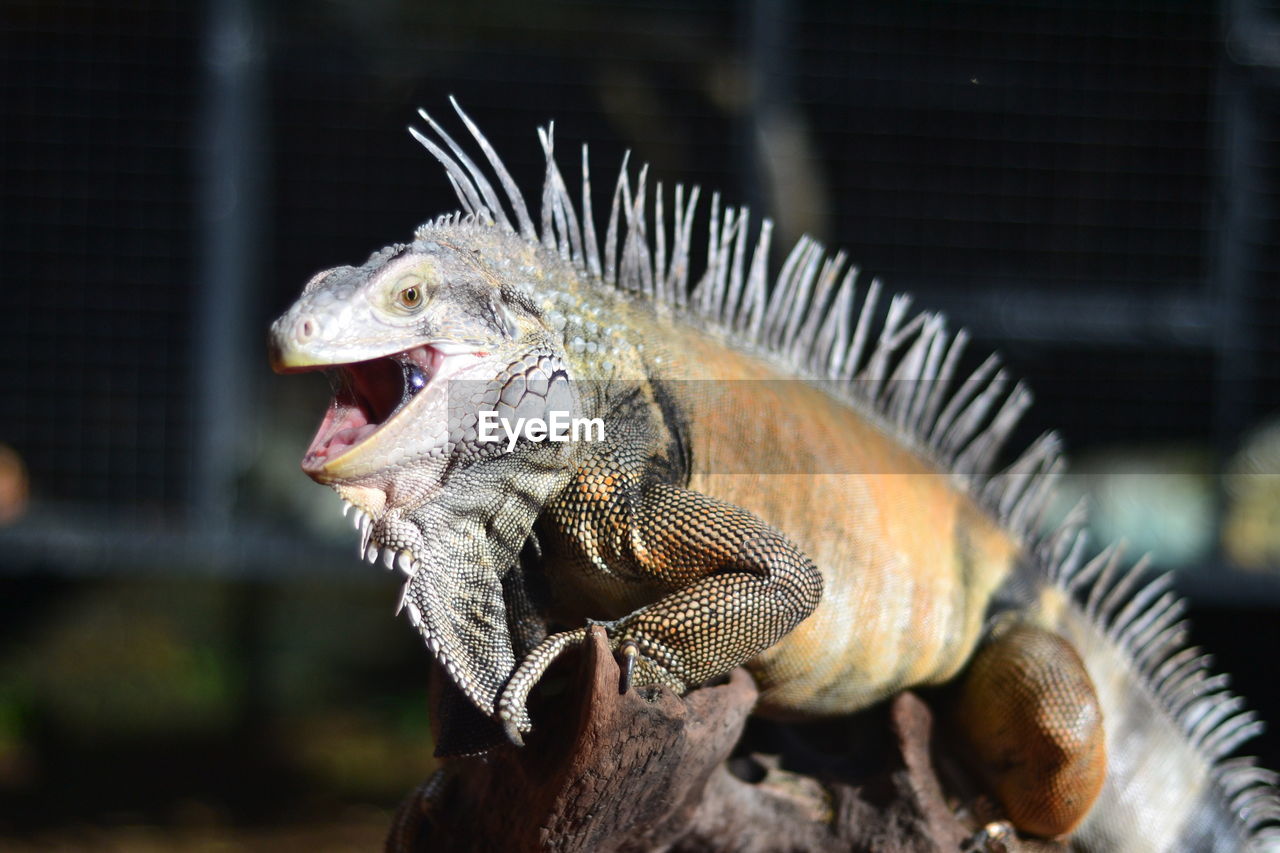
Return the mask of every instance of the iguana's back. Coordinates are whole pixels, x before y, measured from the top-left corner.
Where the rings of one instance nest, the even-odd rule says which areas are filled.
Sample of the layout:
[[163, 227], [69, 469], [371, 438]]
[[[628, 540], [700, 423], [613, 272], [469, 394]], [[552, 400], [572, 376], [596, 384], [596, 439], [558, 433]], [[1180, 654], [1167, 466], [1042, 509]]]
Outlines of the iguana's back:
[[823, 596], [815, 612], [748, 665], [763, 687], [762, 710], [777, 716], [831, 715], [856, 711], [907, 687], [945, 682], [956, 675], [977, 642], [994, 590], [1009, 576], [1020, 545], [949, 476], [893, 432], [893, 428], [815, 382], [798, 380], [766, 357], [736, 349], [728, 336], [650, 314], [650, 340], [660, 341], [661, 362], [652, 367], [678, 402], [688, 434], [691, 469], [688, 487], [748, 509], [787, 534], [810, 556], [823, 574]]

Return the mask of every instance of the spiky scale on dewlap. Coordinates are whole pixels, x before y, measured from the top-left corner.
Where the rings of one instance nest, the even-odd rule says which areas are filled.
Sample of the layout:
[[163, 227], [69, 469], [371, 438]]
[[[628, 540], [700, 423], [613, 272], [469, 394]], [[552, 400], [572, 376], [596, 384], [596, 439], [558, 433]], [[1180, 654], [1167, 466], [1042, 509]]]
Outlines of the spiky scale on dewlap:
[[[473, 123], [458, 109], [485, 166], [424, 113], [434, 137], [413, 133], [445, 167], [464, 210], [424, 224], [411, 243], [381, 250], [362, 266], [321, 272], [271, 333], [278, 370], [328, 369], [335, 374], [335, 397], [302, 465], [356, 506], [362, 551], [408, 566], [402, 605], [448, 679], [442, 750], [475, 751], [530, 729], [525, 699], [555, 657], [583, 641], [586, 624], [603, 624], [635, 682], [689, 689], [744, 662], [761, 686], [760, 712], [783, 718], [831, 716], [864, 708], [911, 687], [962, 682], [961, 718], [985, 779], [1021, 832], [1068, 836], [1081, 849], [1240, 849], [1275, 844], [1279, 812], [1270, 774], [1228, 754], [1259, 726], [1184, 647], [1180, 600], [1108, 551], [1086, 562], [1082, 511], [1044, 535], [1042, 518], [1063, 465], [1056, 436], [1044, 435], [1003, 472], [993, 469], [1003, 443], [1031, 399], [991, 358], [966, 378], [958, 373], [967, 338], [898, 296], [881, 313], [877, 281], [858, 299], [858, 270], [805, 238], [769, 282], [769, 223], [753, 238], [748, 213], [711, 200], [708, 230], [695, 229], [699, 194], [619, 174], [604, 231], [596, 231], [585, 148], [578, 202], [555, 162], [552, 132], [539, 132], [547, 167], [537, 221], [502, 162]], [[603, 423], [599, 439], [562, 441], [552, 435], [561, 415]], [[481, 430], [487, 410], [520, 422], [512, 442], [493, 442]], [[563, 395], [531, 393], [535, 379], [565, 380]], [[689, 256], [706, 239], [708, 265], [694, 281]]]

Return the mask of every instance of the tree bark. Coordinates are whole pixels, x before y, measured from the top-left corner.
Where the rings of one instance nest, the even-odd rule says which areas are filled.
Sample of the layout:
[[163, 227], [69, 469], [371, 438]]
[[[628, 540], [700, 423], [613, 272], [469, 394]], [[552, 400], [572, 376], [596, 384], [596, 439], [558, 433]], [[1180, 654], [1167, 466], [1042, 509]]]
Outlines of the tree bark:
[[[680, 698], [668, 689], [619, 690], [620, 672], [601, 629], [596, 628], [583, 649], [574, 683], [559, 696], [547, 697], [532, 707], [535, 726], [522, 749], [505, 745], [481, 758], [458, 759], [407, 798], [397, 814], [386, 848], [393, 853], [452, 850], [497, 851], [652, 851], [765, 853], [769, 851], [955, 851], [975, 848], [967, 844], [979, 827], [973, 819], [960, 820], [945, 798], [929, 753], [934, 719], [925, 704], [909, 692], [894, 700], [873, 739], [882, 742], [879, 758], [861, 771], [799, 773], [787, 768], [786, 755], [731, 754], [740, 739], [758, 692], [745, 670], [735, 670], [724, 684], [699, 688]], [[986, 843], [990, 850], [1061, 850], [1059, 845], [1028, 844], [1011, 840]]]

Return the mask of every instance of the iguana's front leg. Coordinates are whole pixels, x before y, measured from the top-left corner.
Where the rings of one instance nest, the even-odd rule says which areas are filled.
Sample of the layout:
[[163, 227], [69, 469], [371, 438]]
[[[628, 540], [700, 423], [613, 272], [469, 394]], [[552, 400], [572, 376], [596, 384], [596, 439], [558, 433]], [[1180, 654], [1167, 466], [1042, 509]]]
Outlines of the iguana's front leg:
[[[596, 492], [596, 517], [627, 525], [622, 537], [614, 536], [616, 556], [632, 572], [671, 590], [668, 594], [620, 619], [604, 623], [613, 649], [633, 652], [630, 680], [635, 685], [664, 684], [680, 692], [729, 671], [775, 643], [815, 609], [822, 593], [822, 578], [815, 564], [780, 532], [744, 509], [689, 490], [657, 482], [642, 489]], [[513, 741], [531, 726], [524, 706], [530, 691], [551, 663], [565, 650], [581, 643], [587, 634], [583, 628], [550, 636], [519, 664], [498, 702], [498, 713]]]

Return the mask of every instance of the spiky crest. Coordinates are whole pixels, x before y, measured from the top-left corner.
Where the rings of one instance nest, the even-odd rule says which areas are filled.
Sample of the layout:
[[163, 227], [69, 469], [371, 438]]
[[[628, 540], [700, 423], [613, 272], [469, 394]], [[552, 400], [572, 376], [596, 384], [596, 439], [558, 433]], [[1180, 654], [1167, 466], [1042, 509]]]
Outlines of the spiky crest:
[[[626, 155], [613, 192], [602, 255], [596, 237], [587, 148], [583, 146], [580, 214], [554, 158], [553, 125], [538, 133], [546, 159], [539, 234], [516, 184], [483, 133], [451, 97], [450, 102], [492, 167], [518, 224], [518, 232], [484, 173], [424, 110], [419, 113], [446, 147], [410, 127], [410, 132], [443, 165], [468, 219], [518, 234], [555, 252], [582, 274], [666, 306], [787, 367], [798, 376], [819, 383], [948, 472], [1021, 541], [1054, 583], [1071, 593], [1088, 618], [1128, 656], [1136, 676], [1204, 758], [1212, 776], [1251, 841], [1264, 846], [1280, 843], [1280, 799], [1274, 789], [1280, 777], [1247, 758], [1226, 758], [1240, 744], [1261, 732], [1263, 725], [1226, 686], [1226, 677], [1209, 673], [1210, 657], [1186, 645], [1185, 601], [1170, 590], [1171, 575], [1151, 573], [1145, 559], [1125, 564], [1120, 547], [1110, 546], [1087, 561], [1084, 505], [1078, 505], [1051, 531], [1044, 534], [1046, 513], [1066, 464], [1058, 436], [1043, 434], [1003, 471], [993, 472], [1002, 447], [1033, 398], [1021, 382], [1007, 390], [1008, 377], [993, 354], [957, 385], [958, 365], [969, 338], [962, 329], [951, 335], [942, 316], [923, 312], [910, 317], [910, 296], [893, 296], [877, 335], [873, 330], [882, 284], [873, 278], [860, 305], [857, 294], [859, 271], [841, 251], [829, 257], [819, 243], [804, 236], [789, 253], [771, 287], [767, 279], [772, 222], [763, 219], [748, 260], [750, 217], [745, 207], [722, 206], [719, 193], [711, 198], [705, 271], [691, 288], [689, 282], [694, 222], [700, 191], [674, 185], [671, 229], [665, 221], [666, 196], [660, 182], [654, 192], [652, 242], [649, 229], [647, 166], [641, 168], [633, 187]], [[423, 231], [463, 221], [460, 213], [428, 222]]]

